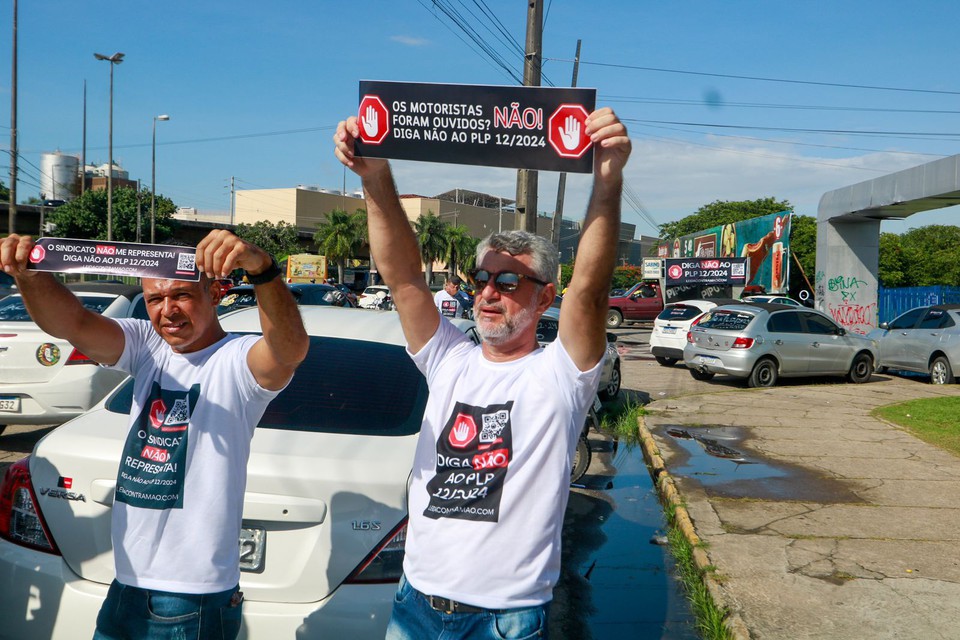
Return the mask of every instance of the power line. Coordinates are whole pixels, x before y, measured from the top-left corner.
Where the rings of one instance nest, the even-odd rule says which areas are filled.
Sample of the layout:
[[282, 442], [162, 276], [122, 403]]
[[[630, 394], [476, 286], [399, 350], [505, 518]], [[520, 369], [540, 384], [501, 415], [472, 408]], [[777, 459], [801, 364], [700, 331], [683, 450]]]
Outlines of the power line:
[[[854, 112], [871, 112], [894, 113], [960, 115], [960, 110], [936, 109], [913, 109], [882, 107], [865, 107], [843, 106], [812, 105], [765, 103], [725, 102], [720, 103], [722, 107], [793, 110], [847, 111]], [[704, 107], [704, 100], [656, 98], [650, 98], [612, 95], [602, 95], [598, 97], [604, 101], [643, 104], [659, 104]]]
[[748, 129], [770, 131], [779, 131], [797, 133], [833, 134], [852, 135], [882, 136], [901, 137], [917, 137], [921, 140], [923, 136], [930, 136], [926, 139], [935, 139], [939, 137], [946, 137], [951, 138], [960, 137], [960, 133], [952, 132], [922, 132], [870, 130], [824, 129], [816, 129], [785, 127], [770, 127], [755, 125], [738, 125], [715, 123], [707, 123], [620, 118], [625, 122], [658, 124], [727, 129]]

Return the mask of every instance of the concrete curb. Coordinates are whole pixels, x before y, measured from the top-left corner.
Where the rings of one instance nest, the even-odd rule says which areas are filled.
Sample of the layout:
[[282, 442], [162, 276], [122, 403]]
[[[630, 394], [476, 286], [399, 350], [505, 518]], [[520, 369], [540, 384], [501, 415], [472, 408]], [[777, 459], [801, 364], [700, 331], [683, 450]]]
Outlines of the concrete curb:
[[726, 598], [719, 583], [714, 576], [708, 554], [702, 547], [700, 539], [673, 480], [665, 466], [659, 448], [645, 424], [643, 415], [637, 418], [639, 437], [645, 459], [649, 467], [650, 473], [662, 501], [674, 507], [674, 522], [692, 548], [692, 557], [701, 574], [703, 582], [715, 604], [728, 612], [724, 620], [724, 625], [730, 634], [731, 640], [750, 640], [751, 636], [740, 615]]

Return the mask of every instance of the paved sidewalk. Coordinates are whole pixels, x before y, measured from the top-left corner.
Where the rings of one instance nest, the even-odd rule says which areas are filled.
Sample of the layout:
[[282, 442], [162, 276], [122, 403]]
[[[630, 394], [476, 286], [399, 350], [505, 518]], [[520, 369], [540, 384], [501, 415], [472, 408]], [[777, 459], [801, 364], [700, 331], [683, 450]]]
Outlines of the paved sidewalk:
[[[716, 568], [713, 591], [745, 636], [757, 639], [960, 639], [960, 459], [868, 415], [873, 408], [903, 400], [944, 395], [960, 396], [960, 384], [938, 387], [914, 380], [879, 375], [869, 384], [792, 385], [762, 390], [733, 390], [654, 401], [645, 420], [691, 518], [697, 536], [705, 542], [709, 564]], [[788, 471], [786, 478], [721, 482], [682, 473], [690, 454], [666, 429], [681, 424], [692, 434], [703, 434], [705, 426], [725, 444], [753, 459]]]

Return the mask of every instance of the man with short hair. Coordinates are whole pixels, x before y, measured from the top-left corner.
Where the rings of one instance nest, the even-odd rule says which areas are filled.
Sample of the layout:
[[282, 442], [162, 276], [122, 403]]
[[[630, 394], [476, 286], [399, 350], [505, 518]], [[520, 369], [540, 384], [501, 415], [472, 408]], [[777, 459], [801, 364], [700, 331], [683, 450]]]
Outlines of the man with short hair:
[[461, 292], [459, 288], [462, 281], [459, 277], [454, 275], [447, 278], [443, 288], [434, 295], [434, 302], [441, 315], [448, 318], [461, 318], [465, 316], [467, 307], [458, 295]]
[[595, 145], [594, 184], [577, 254], [577, 264], [561, 309], [558, 339], [541, 350], [536, 337], [537, 320], [556, 298], [557, 251], [546, 239], [520, 230], [494, 234], [478, 246], [474, 314], [483, 343], [477, 347], [438, 312], [422, 275], [418, 246], [400, 202], [387, 161], [357, 156], [354, 145], [360, 127], [356, 116], [340, 123], [334, 138], [336, 156], [362, 178], [367, 208], [370, 245], [381, 273], [393, 294], [411, 357], [426, 377], [430, 389], [413, 466], [404, 570], [387, 633], [389, 639], [545, 637], [548, 606], [560, 571], [561, 526], [569, 492], [570, 463], [584, 419], [597, 390], [606, 343], [605, 327], [609, 288], [617, 250], [623, 169], [632, 148], [626, 129], [610, 109], [598, 109], [587, 118], [585, 131]]
[[[0, 267], [14, 277], [31, 318], [47, 333], [65, 339], [96, 362], [128, 372], [135, 378], [129, 428], [118, 471], [111, 525], [116, 575], [98, 616], [95, 640], [135, 640], [146, 638], [236, 639], [241, 625], [242, 595], [239, 591], [239, 541], [250, 439], [269, 402], [286, 386], [306, 354], [309, 342], [295, 302], [270, 254], [226, 231], [214, 230], [196, 248], [196, 264], [201, 274], [199, 282], [144, 278], [142, 284], [149, 321], [108, 318], [88, 310], [50, 274], [26, 268], [34, 243], [31, 237], [12, 235], [0, 241]], [[256, 289], [263, 336], [228, 335], [220, 326], [216, 310], [221, 290], [215, 278], [228, 275], [235, 268], [242, 268]]]

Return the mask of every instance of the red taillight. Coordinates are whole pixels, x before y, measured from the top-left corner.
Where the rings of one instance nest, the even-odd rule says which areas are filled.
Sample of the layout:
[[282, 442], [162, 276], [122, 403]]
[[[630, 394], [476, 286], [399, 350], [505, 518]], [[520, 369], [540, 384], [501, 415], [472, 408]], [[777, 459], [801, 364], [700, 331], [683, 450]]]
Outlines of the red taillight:
[[41, 513], [35, 493], [33, 489], [29, 469], [29, 456], [8, 467], [0, 487], [0, 537], [17, 544], [45, 552], [60, 555]]
[[65, 365], [72, 365], [91, 364], [96, 365], [97, 363], [78, 350], [74, 349], [68, 359]]
[[686, 338], [687, 342], [692, 344], [694, 343], [694, 339], [691, 331], [687, 331]]
[[404, 518], [357, 567], [343, 582], [355, 584], [393, 583], [398, 582], [402, 573], [406, 536], [407, 518]]
[[754, 343], [754, 338], [737, 337], [731, 347], [735, 349], [749, 349]]

